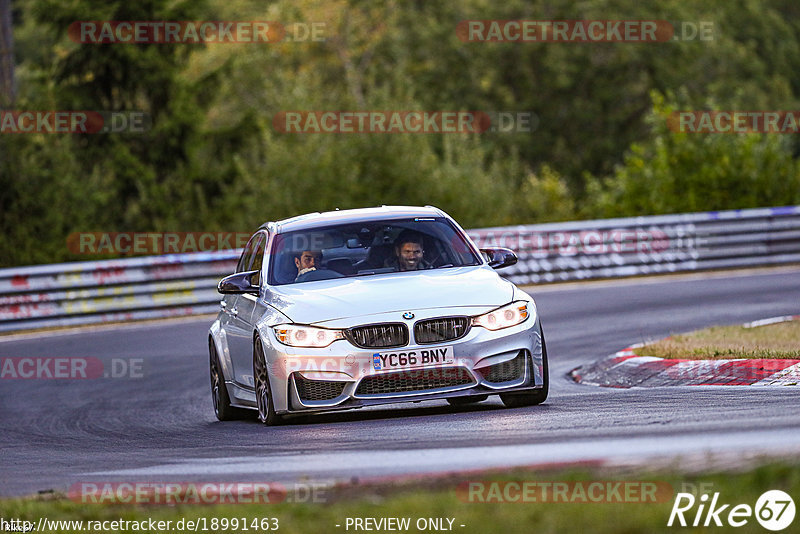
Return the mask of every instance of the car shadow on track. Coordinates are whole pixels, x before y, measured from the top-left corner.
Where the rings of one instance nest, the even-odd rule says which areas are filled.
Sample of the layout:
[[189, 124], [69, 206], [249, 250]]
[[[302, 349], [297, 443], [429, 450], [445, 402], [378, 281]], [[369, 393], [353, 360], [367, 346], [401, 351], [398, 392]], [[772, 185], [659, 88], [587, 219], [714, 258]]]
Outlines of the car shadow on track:
[[[443, 415], [498, 412], [497, 413], [507, 412], [511, 413], [523, 411], [545, 411], [549, 407], [547, 402], [537, 406], [517, 408], [507, 408], [499, 401], [489, 401], [463, 406], [453, 406], [446, 404], [433, 403], [437, 401], [424, 401], [426, 406], [419, 406], [403, 404], [388, 405], [328, 413], [301, 415], [294, 415], [284, 418], [281, 426], [301, 426], [379, 420], [389, 420], [414, 417], [427, 417]], [[259, 424], [253, 411], [253, 417], [244, 421], [255, 425]]]

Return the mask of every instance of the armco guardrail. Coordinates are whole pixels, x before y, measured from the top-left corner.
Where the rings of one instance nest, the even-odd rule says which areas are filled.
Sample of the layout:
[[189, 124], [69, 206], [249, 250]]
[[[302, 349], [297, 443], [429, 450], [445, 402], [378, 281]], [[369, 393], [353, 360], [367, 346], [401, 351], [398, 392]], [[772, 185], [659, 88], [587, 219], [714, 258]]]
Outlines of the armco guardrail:
[[502, 274], [516, 283], [523, 284], [619, 277], [663, 273], [771, 265], [800, 262], [800, 206], [612, 219], [480, 229], [467, 231], [479, 246], [506, 246], [515, 250], [519, 257], [519, 263], [503, 270]]
[[0, 331], [80, 324], [84, 324], [209, 313], [218, 310], [220, 297], [216, 290], [218, 279], [234, 271], [239, 251], [221, 251], [90, 262], [83, 262], [5, 269], [0, 269]]
[[[506, 246], [518, 252], [519, 263], [501, 271], [502, 275], [520, 284], [621, 277], [648, 274], [770, 265], [800, 262], [800, 206], [586, 221], [477, 229], [467, 231], [479, 247]], [[217, 280], [233, 271], [239, 251], [224, 251], [0, 269], [0, 331], [208, 313], [218, 311], [220, 297], [216, 290]]]

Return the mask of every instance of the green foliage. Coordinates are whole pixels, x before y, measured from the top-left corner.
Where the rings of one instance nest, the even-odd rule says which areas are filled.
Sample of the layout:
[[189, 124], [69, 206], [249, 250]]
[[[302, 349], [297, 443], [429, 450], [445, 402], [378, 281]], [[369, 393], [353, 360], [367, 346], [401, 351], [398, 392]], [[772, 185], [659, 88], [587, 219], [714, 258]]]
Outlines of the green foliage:
[[[345, 518], [379, 517], [412, 518], [408, 531], [417, 531], [416, 520], [427, 518], [448, 518], [454, 521], [452, 531], [512, 534], [582, 532], [597, 534], [669, 534], [679, 528], [679, 517], [672, 527], [667, 526], [678, 493], [693, 492], [697, 498], [709, 488], [718, 494], [719, 521], [726, 527], [701, 527], [690, 530], [730, 531], [727, 521], [731, 508], [742, 502], [753, 507], [764, 492], [778, 489], [794, 497], [800, 490], [800, 467], [794, 459], [772, 464], [750, 458], [735, 462], [725, 470], [699, 472], [694, 463], [686, 467], [676, 464], [656, 470], [644, 470], [631, 467], [618, 468], [522, 469], [484, 472], [377, 483], [342, 484], [331, 488], [315, 488], [312, 495], [325, 503], [312, 502], [299, 489], [287, 499], [267, 505], [241, 503], [156, 505], [113, 502], [112, 494], [99, 496], [104, 503], [81, 503], [62, 494], [0, 500], [0, 515], [37, 523], [40, 517], [52, 521], [82, 521], [83, 531], [64, 526], [60, 533], [86, 532], [90, 521], [141, 520], [146, 516], [154, 521], [172, 521], [173, 527], [181, 520], [209, 526], [223, 518], [239, 522], [248, 526], [259, 525], [262, 518], [277, 518], [279, 532], [328, 532]], [[743, 532], [765, 532], [755, 516], [744, 517]], [[695, 506], [684, 514], [689, 525], [697, 513], [702, 521], [712, 509]], [[464, 489], [474, 482], [483, 483], [471, 493]], [[561, 493], [550, 490], [555, 483], [567, 489]], [[145, 525], [140, 533], [158, 533]], [[193, 497], [176, 495], [175, 500]], [[599, 484], [607, 491], [594, 489]]]
[[[15, 109], [140, 110], [152, 116], [152, 129], [142, 134], [0, 136], [0, 266], [89, 258], [69, 255], [65, 237], [76, 231], [247, 231], [264, 221], [314, 210], [385, 204], [433, 204], [445, 209], [467, 227], [565, 220], [582, 216], [632, 215], [797, 203], [799, 141], [789, 136], [673, 134], [663, 122], [670, 109], [798, 109], [800, 90], [800, 8], [794, 0], [641, 3], [633, 0], [582, 0], [555, 4], [538, 0], [373, 3], [359, 0], [280, 0], [267, 4], [259, 0], [90, 0], [84, 1], [34, 0], [13, 6], [19, 94]], [[276, 113], [291, 110], [420, 110], [533, 112], [537, 118], [534, 132], [466, 134], [283, 134], [272, 128]], [[519, 43], [461, 42], [455, 28], [462, 19], [650, 19], [714, 23], [713, 40], [655, 43]], [[324, 22], [323, 41], [262, 44], [78, 44], [67, 38], [68, 25], [79, 20], [271, 20], [286, 24]]]
[[754, 207], [800, 203], [800, 163], [792, 155], [790, 137], [773, 134], [724, 134], [674, 133], [667, 127], [667, 118], [678, 108], [658, 93], [653, 93], [654, 107], [647, 120], [653, 131], [647, 142], [633, 144], [622, 163], [607, 180], [590, 178], [588, 187], [589, 195], [583, 213], [596, 217], [655, 214]]

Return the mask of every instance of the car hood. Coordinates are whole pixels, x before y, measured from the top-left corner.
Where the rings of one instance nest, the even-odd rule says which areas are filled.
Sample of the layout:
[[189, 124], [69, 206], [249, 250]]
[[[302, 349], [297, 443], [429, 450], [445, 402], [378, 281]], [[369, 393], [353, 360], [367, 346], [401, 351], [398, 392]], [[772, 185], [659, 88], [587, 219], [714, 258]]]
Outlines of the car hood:
[[515, 286], [486, 267], [474, 266], [404, 273], [396, 273], [337, 279], [270, 287], [266, 295], [267, 303], [280, 311], [294, 322], [308, 324], [345, 318], [372, 315], [388, 312], [474, 306], [496, 307], [511, 302]]

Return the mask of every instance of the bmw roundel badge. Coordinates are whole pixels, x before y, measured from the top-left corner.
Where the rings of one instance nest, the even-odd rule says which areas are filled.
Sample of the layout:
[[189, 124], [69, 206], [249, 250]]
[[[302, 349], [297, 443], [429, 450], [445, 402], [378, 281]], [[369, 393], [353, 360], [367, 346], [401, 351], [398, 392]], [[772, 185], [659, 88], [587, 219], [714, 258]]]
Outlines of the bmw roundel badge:
[[414, 313], [410, 312], [407, 312], [403, 314], [403, 318], [409, 320], [414, 318], [415, 317]]

